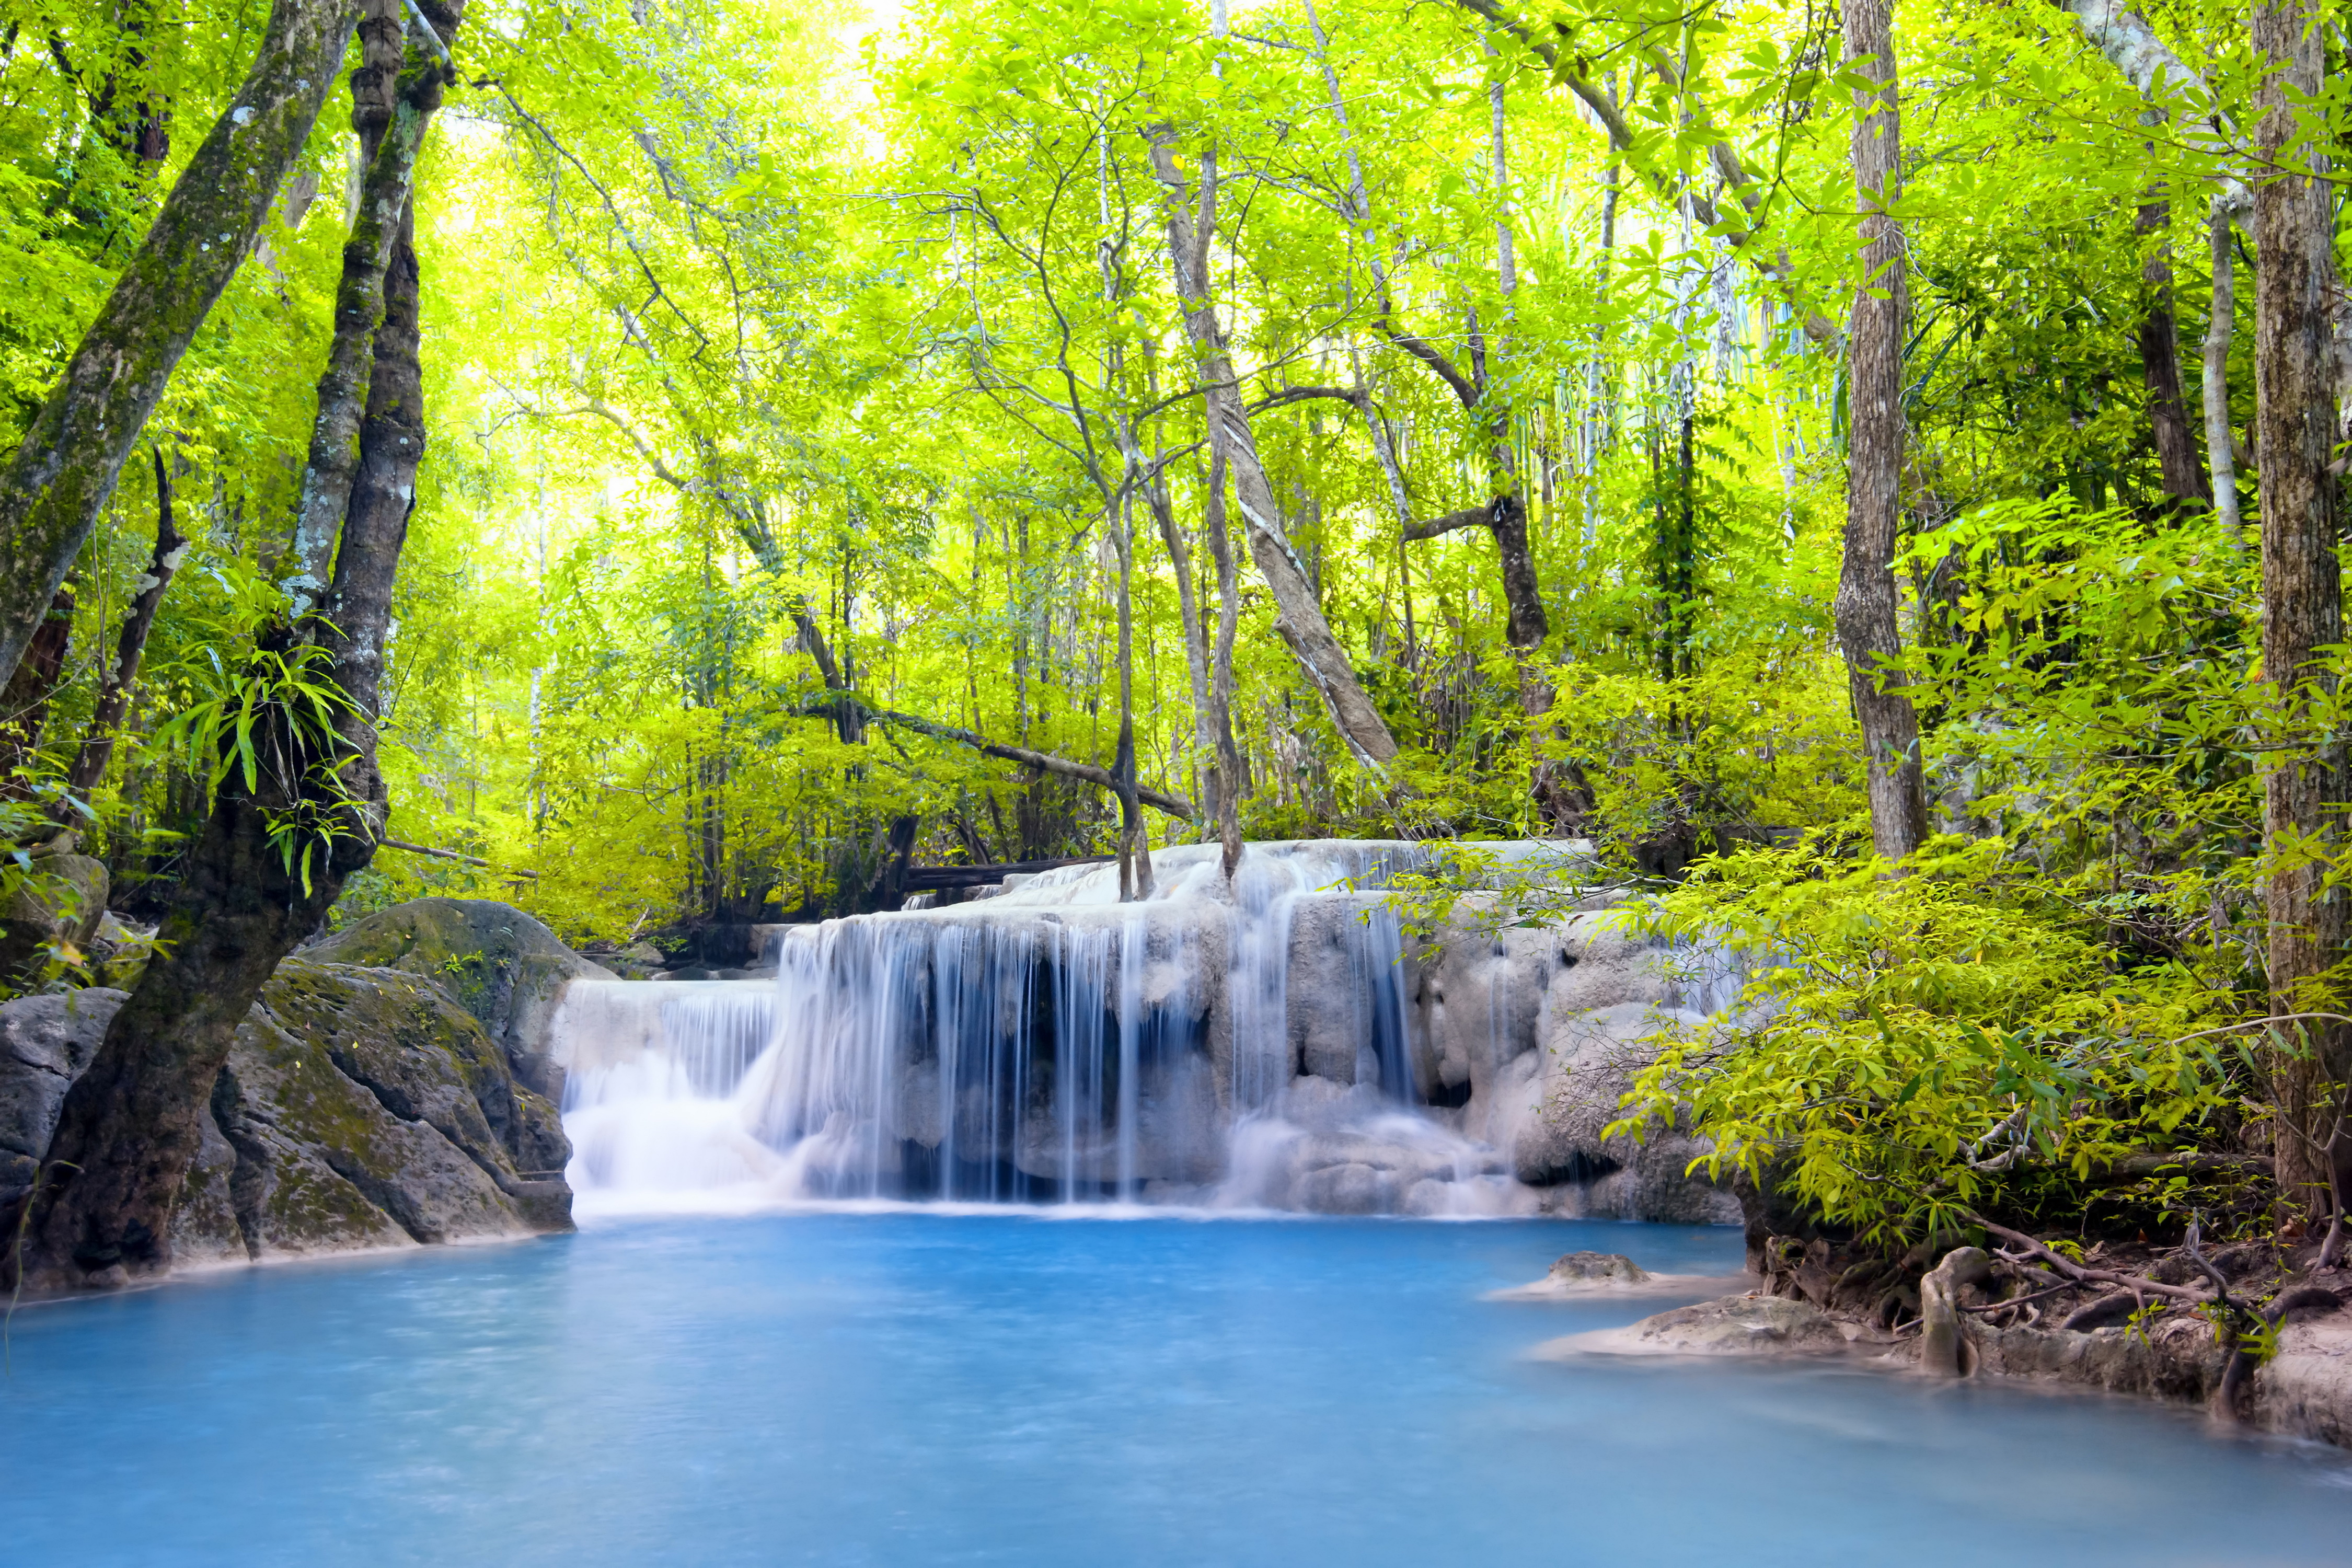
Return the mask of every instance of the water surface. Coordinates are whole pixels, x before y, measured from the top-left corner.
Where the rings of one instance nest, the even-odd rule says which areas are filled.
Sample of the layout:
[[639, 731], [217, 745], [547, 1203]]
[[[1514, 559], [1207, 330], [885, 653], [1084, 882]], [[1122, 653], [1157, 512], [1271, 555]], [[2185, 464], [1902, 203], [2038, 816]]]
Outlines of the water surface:
[[1549, 1336], [1628, 1321], [1667, 1302], [1494, 1303], [1480, 1293], [1531, 1279], [1571, 1247], [1625, 1251], [1653, 1269], [1697, 1272], [1737, 1265], [1736, 1232], [1647, 1226], [1314, 1220], [1066, 1219], [998, 1212], [823, 1214], [627, 1222], [541, 1242], [247, 1271], [116, 1300], [20, 1312], [0, 1413], [0, 1564], [54, 1565], [688, 1564], [1353, 1565], [2063, 1562], [2069, 1564], [2343, 1563], [2352, 1552], [2352, 1463], [2312, 1446], [2214, 1436], [2198, 1417], [2115, 1400], [1803, 1368], [1662, 1362], [1535, 1363], [1524, 1352]]

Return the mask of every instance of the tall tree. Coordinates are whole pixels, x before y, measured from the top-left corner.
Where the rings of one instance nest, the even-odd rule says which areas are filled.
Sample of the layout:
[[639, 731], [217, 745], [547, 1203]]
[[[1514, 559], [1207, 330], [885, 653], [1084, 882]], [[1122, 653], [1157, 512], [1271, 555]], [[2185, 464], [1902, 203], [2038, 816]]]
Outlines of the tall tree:
[[1880, 856], [1897, 861], [1918, 847], [1927, 829], [1918, 721], [1895, 660], [1901, 652], [1896, 581], [1892, 564], [1897, 539], [1906, 441], [1902, 376], [1909, 300], [1904, 236], [1891, 210], [1901, 195], [1899, 87], [1890, 0], [1843, 0], [1848, 64], [1874, 85], [1856, 90], [1850, 157], [1859, 205], [1863, 278], [1854, 298], [1850, 330], [1848, 495], [1843, 563], [1833, 611], [1866, 755], [1874, 843]]
[[[2251, 41], [2268, 75], [2258, 95], [2257, 155], [2272, 174], [2255, 187], [2252, 223], [2261, 258], [2255, 279], [2255, 362], [2263, 605], [2262, 648], [2264, 677], [2281, 695], [2292, 728], [2305, 729], [2305, 703], [2324, 703], [2333, 695], [2320, 651], [2343, 641], [2342, 582], [2336, 546], [2336, 482], [2330, 469], [2336, 422], [2336, 372], [2330, 309], [2334, 283], [2332, 195], [2318, 142], [2297, 110], [2319, 97], [2325, 80], [2322, 9], [2314, 0], [2270, 0], [2254, 10]], [[2275, 1014], [2344, 1010], [2324, 978], [2342, 956], [2348, 926], [2343, 893], [2326, 887], [2324, 858], [2340, 846], [2346, 788], [2344, 747], [2331, 736], [2277, 753], [2264, 781], [2268, 978]], [[2352, 1191], [2352, 1143], [2341, 1124], [2342, 1084], [2352, 1076], [2352, 1032], [2324, 1019], [2306, 1026], [2306, 1048], [2280, 1051], [2273, 1069], [2278, 1182], [2288, 1209], [2308, 1214], [2327, 1208], [2332, 1176], [2338, 1197]]]
[[[349, 877], [366, 867], [385, 828], [387, 789], [376, 764], [375, 742], [392, 594], [425, 441], [419, 345], [419, 276], [413, 243], [413, 163], [446, 82], [446, 43], [463, 12], [431, 0], [418, 16], [436, 31], [404, 50], [402, 13], [388, 4], [372, 11], [353, 85], [355, 129], [373, 150], [362, 187], [357, 235], [380, 223], [383, 239], [346, 247], [344, 272], [381, 267], [381, 304], [373, 332], [358, 450], [320, 616], [280, 623], [263, 637], [263, 666], [305, 668], [304, 649], [318, 648], [332, 700], [304, 700], [265, 674], [250, 764], [229, 766], [161, 929], [158, 951], [111, 1023], [89, 1067], [68, 1092], [47, 1157], [47, 1181], [28, 1196], [20, 1282], [40, 1291], [113, 1286], [170, 1268], [170, 1220], [197, 1149], [202, 1118], [236, 1034], [278, 963], [321, 921]], [[325, 388], [320, 402], [323, 420], [341, 388]]]
[[186, 347], [250, 247], [260, 222], [304, 145], [344, 54], [359, 10], [356, 0], [278, 0], [244, 85], [189, 163], [26, 433], [0, 486], [0, 682], [12, 674], [115, 486], [120, 471]]
[[1393, 760], [1399, 748], [1384, 720], [1370, 701], [1318, 606], [1312, 582], [1291, 543], [1263, 464], [1208, 283], [1208, 258], [1216, 232], [1219, 178], [1213, 147], [1202, 151], [1197, 213], [1190, 209], [1190, 184], [1178, 165], [1171, 140], [1155, 136], [1151, 151], [1153, 166], [1164, 189], [1173, 282], [1198, 361], [1212, 450], [1230, 470], [1251, 552], [1277, 605], [1276, 629], [1321, 698], [1343, 740], [1360, 761], [1377, 767]]

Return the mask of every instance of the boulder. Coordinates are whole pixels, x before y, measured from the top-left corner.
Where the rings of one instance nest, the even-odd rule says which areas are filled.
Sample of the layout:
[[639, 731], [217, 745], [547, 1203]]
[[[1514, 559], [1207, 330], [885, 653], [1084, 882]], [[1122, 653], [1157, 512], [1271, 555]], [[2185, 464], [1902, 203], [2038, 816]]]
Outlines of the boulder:
[[[517, 1081], [480, 1022], [433, 983], [402, 971], [323, 964], [296, 957], [284, 962], [237, 1035], [200, 1126], [200, 1146], [173, 1224], [175, 1263], [181, 1268], [331, 1251], [400, 1247], [570, 1228], [570, 1191], [559, 1175], [570, 1154], [555, 1104]], [[0, 1203], [23, 1191], [48, 1142], [68, 1086], [89, 1063], [126, 993], [96, 988], [0, 1003]]]
[[478, 1020], [505, 1055], [509, 1070], [524, 1088], [559, 1106], [563, 1100], [562, 1068], [549, 1055], [549, 1028], [565, 986], [573, 979], [614, 979], [614, 973], [578, 955], [541, 921], [516, 908], [496, 900], [428, 898], [407, 902], [364, 917], [301, 953], [312, 963], [395, 969], [433, 982]]
[[77, 854], [36, 854], [28, 876], [0, 902], [0, 984], [22, 990], [38, 984], [42, 948], [53, 942], [68, 942], [78, 948], [88, 944], [105, 913], [110, 884], [105, 865], [95, 858]]
[[25, 997], [0, 1004], [0, 1209], [5, 1209], [30, 1185], [37, 1164], [44, 1157], [68, 1088], [88, 1066], [121, 999], [121, 993], [90, 991]]
[[1654, 1277], [1623, 1255], [1579, 1251], [1567, 1254], [1553, 1261], [1546, 1278], [1559, 1284], [1591, 1286], [1643, 1283]]
[[1653, 940], [1629, 934], [1607, 913], [1577, 914], [1546, 937], [1555, 949], [1533, 1028], [1540, 1047], [1496, 1074], [1497, 1087], [1508, 1087], [1488, 1116], [1487, 1138], [1511, 1152], [1514, 1173], [1525, 1184], [1572, 1193], [1549, 1208], [1579, 1215], [1684, 1224], [1737, 1224], [1743, 1216], [1728, 1180], [1717, 1183], [1689, 1167], [1707, 1148], [1674, 1129], [1653, 1130], [1644, 1139], [1603, 1136], [1639, 1071], [1654, 1058], [1644, 1040], [1668, 1022], [1691, 1023], [1730, 999], [1729, 989], [1696, 952], [1669, 953]]

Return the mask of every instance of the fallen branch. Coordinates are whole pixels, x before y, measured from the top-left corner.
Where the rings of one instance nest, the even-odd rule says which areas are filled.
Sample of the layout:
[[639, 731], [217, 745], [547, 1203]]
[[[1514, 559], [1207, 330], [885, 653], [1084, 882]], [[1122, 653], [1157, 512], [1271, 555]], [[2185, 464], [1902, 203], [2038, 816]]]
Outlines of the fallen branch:
[[[866, 720], [968, 746], [982, 754], [1087, 783], [1117, 794], [1120, 783], [1109, 769], [1049, 753], [992, 741], [971, 731], [905, 713], [871, 707], [846, 694], [803, 707], [803, 717], [834, 716], [844, 702], [849, 704]], [[1192, 820], [1196, 811], [1187, 799], [1139, 784], [1136, 798], [1172, 816]]]
[[534, 870], [501, 868], [484, 858], [450, 850], [416, 845], [386, 837], [378, 840], [377, 847], [455, 861], [498, 871], [504, 876], [537, 880], [540, 874]]

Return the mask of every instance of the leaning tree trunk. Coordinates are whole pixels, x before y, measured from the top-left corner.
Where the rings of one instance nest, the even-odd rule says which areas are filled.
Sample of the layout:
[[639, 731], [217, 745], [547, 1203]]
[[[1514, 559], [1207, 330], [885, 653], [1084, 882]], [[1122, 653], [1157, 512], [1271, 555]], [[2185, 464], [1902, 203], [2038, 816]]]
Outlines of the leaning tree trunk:
[[301, 149], [336, 75], [358, 11], [352, 0], [277, 0], [256, 59], [233, 102], [194, 156], [33, 422], [0, 485], [0, 682], [14, 672], [50, 602], [113, 490], [122, 466], [185, 348], [247, 251], [262, 218]]
[[[367, 865], [384, 827], [386, 789], [375, 763], [374, 732], [393, 588], [425, 437], [418, 348], [418, 279], [411, 212], [403, 211], [386, 270], [355, 469], [322, 616], [273, 635], [281, 643], [311, 634], [329, 654], [329, 672], [349, 700], [333, 755], [322, 755], [283, 723], [276, 725], [277, 761], [250, 790], [238, 771], [225, 781], [160, 931], [158, 952], [111, 1023], [89, 1068], [68, 1092], [26, 1226], [20, 1283], [41, 1291], [117, 1285], [171, 1268], [170, 1222], [197, 1147], [205, 1108], [238, 1029], [278, 962], [323, 919], [348, 878]], [[439, 58], [417, 55], [397, 77], [394, 119], [425, 121], [437, 108], [444, 81]], [[386, 137], [367, 173], [362, 208], [388, 186], [407, 190], [417, 138]], [[373, 31], [362, 45], [378, 75], [354, 77], [355, 97], [381, 85], [400, 58], [400, 34]], [[320, 850], [313, 860], [286, 854], [281, 842], [290, 825]], [[429, 1], [425, 11], [444, 36], [454, 33], [460, 12]]]
[[1857, 92], [1851, 159], [1862, 215], [1860, 228], [1865, 279], [1855, 299], [1851, 329], [1848, 507], [1841, 581], [1834, 605], [1835, 625], [1848, 663], [1850, 689], [1864, 746], [1874, 847], [1887, 860], [1898, 861], [1918, 847], [1926, 834], [1927, 816], [1917, 719], [1895, 661], [1901, 653], [1896, 583], [1893, 569], [1905, 444], [1900, 381], [1908, 303], [1902, 231], [1887, 211], [1900, 194], [1898, 77], [1894, 51], [1891, 0], [1843, 0], [1847, 55], [1856, 69], [1880, 85]]
[[68, 776], [68, 790], [76, 796], [86, 795], [103, 779], [131, 698], [148, 637], [163, 598], [189, 546], [175, 530], [170, 468], [160, 446], [152, 450], [159, 519], [156, 543], [118, 637], [115, 661], [106, 675], [90, 720]]
[[1204, 153], [1199, 219], [1184, 209], [1185, 181], [1176, 167], [1171, 148], [1156, 140], [1151, 151], [1155, 170], [1167, 192], [1171, 268], [1187, 329], [1200, 359], [1211, 449], [1229, 466], [1252, 553], [1276, 605], [1276, 628], [1327, 707], [1342, 739], [1361, 762], [1378, 768], [1393, 760], [1399, 748], [1321, 612], [1308, 575], [1286, 537], [1208, 289], [1206, 251], [1214, 232], [1216, 179], [1210, 158]]
[[2174, 276], [2169, 240], [2162, 237], [2171, 220], [2169, 201], [2156, 198], [2140, 205], [2136, 220], [2137, 234], [2159, 237], [2143, 265], [2144, 306], [2137, 334], [2164, 493], [2176, 508], [2189, 502], [2208, 502], [2211, 500], [2186, 405], [2175, 305]]
[[[2289, 732], [2305, 728], [2305, 702], [2325, 703], [2332, 694], [2319, 651], [2344, 639], [2334, 479], [2329, 470], [2335, 423], [2336, 371], [2331, 333], [2332, 198], [2326, 182], [2291, 172], [2257, 186], [2252, 215], [2257, 245], [2255, 344], [2265, 677], [2279, 691]], [[2324, 887], [2325, 866], [2309, 851], [2329, 851], [2339, 843], [2346, 779], [2341, 744], [2327, 737], [2277, 753], [2265, 777], [2267, 958], [2273, 1012], [2343, 1011], [2323, 977], [2342, 954], [2347, 931], [2345, 900]], [[2326, 1084], [2352, 1076], [2344, 1027], [2322, 1022], [2305, 1036], [2308, 1049], [2279, 1051], [2273, 1066], [2276, 1173], [2283, 1202], [2292, 1215], [2327, 1209], [2330, 1167], [2346, 1150]], [[2259, 95], [2258, 146], [2265, 165], [2317, 153], [2288, 152], [2299, 130], [2293, 100], [2319, 94], [2324, 68], [2314, 0], [2281, 0], [2256, 8], [2252, 25], [2253, 47], [2277, 71]]]

